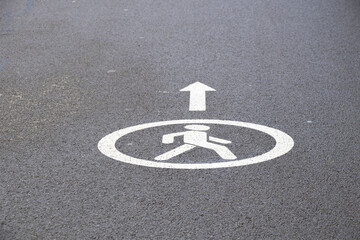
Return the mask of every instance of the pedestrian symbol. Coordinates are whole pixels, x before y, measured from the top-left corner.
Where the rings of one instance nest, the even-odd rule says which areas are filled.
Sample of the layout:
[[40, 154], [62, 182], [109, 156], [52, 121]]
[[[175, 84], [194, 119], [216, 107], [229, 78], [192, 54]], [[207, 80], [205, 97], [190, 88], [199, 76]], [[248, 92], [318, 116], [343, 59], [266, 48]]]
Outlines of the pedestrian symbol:
[[[227, 160], [233, 160], [237, 157], [226, 147], [219, 144], [229, 144], [232, 142], [230, 141], [210, 136], [208, 137], [206, 131], [210, 129], [210, 127], [203, 125], [188, 125], [184, 128], [191, 131], [189, 131], [167, 134], [162, 137], [162, 143], [166, 144], [170, 144], [174, 142], [174, 138], [178, 136], [183, 136], [184, 144], [174, 149], [156, 157], [155, 160], [161, 161], [168, 160], [174, 157], [198, 147], [214, 150], [222, 159]], [[209, 140], [217, 143], [212, 143], [208, 141]]]

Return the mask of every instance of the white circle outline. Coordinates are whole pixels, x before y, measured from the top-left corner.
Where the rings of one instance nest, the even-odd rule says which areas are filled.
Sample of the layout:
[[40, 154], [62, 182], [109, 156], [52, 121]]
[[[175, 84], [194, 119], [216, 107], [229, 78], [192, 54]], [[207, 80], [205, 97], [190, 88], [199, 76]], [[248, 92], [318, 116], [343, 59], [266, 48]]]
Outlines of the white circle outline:
[[[268, 161], [283, 155], [290, 151], [294, 145], [294, 141], [288, 134], [276, 129], [262, 125], [251, 123], [237, 121], [206, 119], [185, 119], [181, 120], [175, 120], [147, 123], [129, 127], [112, 132], [101, 139], [98, 143], [98, 149], [106, 156], [115, 160], [131, 164], [149, 167], [179, 169], [210, 169], [243, 166]], [[120, 138], [130, 133], [148, 128], [171, 125], [184, 124], [195, 124], [193, 123], [226, 125], [249, 128], [263, 132], [269, 135], [275, 139], [276, 145], [269, 151], [260, 155], [253, 157], [237, 160], [214, 163], [199, 163], [191, 164], [159, 162], [135, 158], [122, 153], [116, 149], [115, 144]]]

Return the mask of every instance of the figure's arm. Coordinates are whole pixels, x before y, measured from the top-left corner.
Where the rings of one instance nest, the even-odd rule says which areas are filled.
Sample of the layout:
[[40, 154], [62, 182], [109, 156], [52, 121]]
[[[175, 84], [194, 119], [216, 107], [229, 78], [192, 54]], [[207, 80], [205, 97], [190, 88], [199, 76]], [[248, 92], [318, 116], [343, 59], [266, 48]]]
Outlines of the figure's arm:
[[174, 138], [177, 136], [185, 135], [183, 134], [186, 132], [178, 132], [180, 133], [175, 133], [163, 135], [162, 139], [162, 143], [166, 144], [170, 144], [174, 142]]
[[232, 142], [228, 140], [225, 140], [223, 139], [210, 136], [209, 135], [209, 140], [215, 142], [223, 144], [231, 144]]

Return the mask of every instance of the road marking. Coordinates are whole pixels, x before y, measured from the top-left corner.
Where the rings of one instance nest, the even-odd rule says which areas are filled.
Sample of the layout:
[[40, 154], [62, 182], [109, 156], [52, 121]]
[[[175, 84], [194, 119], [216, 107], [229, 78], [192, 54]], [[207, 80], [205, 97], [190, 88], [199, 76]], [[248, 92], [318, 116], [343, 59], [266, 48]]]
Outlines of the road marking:
[[232, 142], [230, 141], [210, 136], [205, 132], [211, 128], [204, 125], [188, 125], [183, 128], [190, 130], [191, 131], [187, 131], [167, 134], [162, 136], [162, 143], [167, 144], [175, 143], [174, 142], [175, 137], [182, 136], [184, 144], [155, 158], [155, 160], [168, 160], [176, 156], [191, 150], [196, 147], [206, 148], [215, 151], [222, 159], [229, 160], [233, 160], [237, 157], [226, 147], [220, 144], [229, 144]]
[[[184, 169], [210, 169], [243, 166], [268, 161], [284, 155], [292, 149], [294, 145], [293, 139], [285, 133], [279, 130], [273, 128], [258, 124], [235, 121], [210, 119], [186, 119], [182, 120], [176, 120], [148, 123], [134, 126], [118, 130], [103, 137], [98, 144], [98, 149], [106, 156], [115, 160], [136, 165], [159, 168]], [[188, 163], [184, 164], [180, 163], [173, 163], [165, 162], [164, 157], [168, 158], [175, 154], [178, 155], [197, 146], [195, 145], [187, 144], [175, 150], [175, 149], [166, 156], [159, 155], [157, 160], [150, 160], [135, 158], [120, 152], [116, 149], [115, 144], [121, 137], [134, 132], [150, 128], [173, 125], [178, 125], [180, 124], [188, 125], [189, 124], [214, 124], [253, 129], [267, 134], [274, 138], [276, 142], [274, 148], [267, 152], [257, 156], [243, 159], [238, 159], [224, 162], [206, 163]], [[229, 141], [227, 140], [221, 139], [221, 141]]]
[[181, 91], [189, 91], [190, 93], [189, 107], [189, 111], [206, 111], [206, 92], [209, 91], [216, 91], [216, 90], [204, 84], [199, 82], [196, 82], [180, 90]]

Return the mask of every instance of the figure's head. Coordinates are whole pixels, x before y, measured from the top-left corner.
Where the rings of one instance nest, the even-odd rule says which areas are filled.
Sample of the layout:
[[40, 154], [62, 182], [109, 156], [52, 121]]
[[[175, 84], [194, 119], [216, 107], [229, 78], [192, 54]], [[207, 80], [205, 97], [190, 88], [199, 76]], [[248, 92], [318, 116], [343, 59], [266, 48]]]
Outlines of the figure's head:
[[196, 131], [206, 131], [210, 129], [210, 127], [203, 125], [188, 125], [184, 127], [186, 129]]

